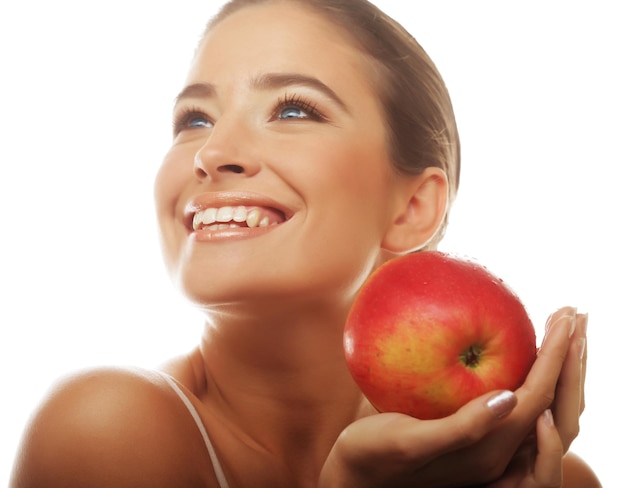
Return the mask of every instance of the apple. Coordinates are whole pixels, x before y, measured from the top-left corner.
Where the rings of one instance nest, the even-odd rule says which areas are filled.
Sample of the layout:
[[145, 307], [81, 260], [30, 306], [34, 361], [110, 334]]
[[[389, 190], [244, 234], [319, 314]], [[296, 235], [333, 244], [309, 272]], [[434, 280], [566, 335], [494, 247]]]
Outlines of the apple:
[[348, 314], [345, 326], [343, 346], [348, 367], [356, 383], [375, 408], [382, 412], [401, 412], [420, 419], [433, 419], [448, 416], [472, 399], [489, 391], [502, 389], [515, 390], [523, 383], [536, 357], [536, 336], [534, 327], [521, 300], [506, 283], [474, 260], [438, 251], [422, 251], [389, 260], [374, 271], [359, 291]]

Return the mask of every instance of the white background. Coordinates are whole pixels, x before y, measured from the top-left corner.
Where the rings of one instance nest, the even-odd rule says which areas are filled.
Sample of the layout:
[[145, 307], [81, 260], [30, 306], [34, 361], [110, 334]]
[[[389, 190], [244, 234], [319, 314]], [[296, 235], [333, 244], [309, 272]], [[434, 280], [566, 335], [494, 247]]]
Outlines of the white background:
[[[170, 286], [161, 263], [152, 208], [152, 180], [170, 140], [170, 110], [206, 20], [222, 2], [199, 0], [151, 2], [147, 0], [94, 2], [36, 0], [31, 2], [4, 2], [0, 8], [0, 335], [0, 485], [7, 477], [19, 437], [29, 415], [53, 380], [75, 369], [98, 364], [132, 364], [149, 367], [194, 346], [202, 320]], [[403, 22], [431, 55], [448, 83], [456, 109], [463, 147], [462, 186], [442, 248], [475, 257], [507, 281], [524, 300], [542, 338], [544, 318], [560, 305], [571, 304], [590, 313], [587, 409], [582, 419], [582, 433], [572, 447], [596, 469], [606, 486], [617, 486], [623, 456], [607, 447], [626, 438], [622, 408], [625, 272], [623, 221], [625, 202], [623, 192], [625, 123], [624, 20], [618, 1], [575, 2], [423, 1], [380, 0], [375, 3]]]

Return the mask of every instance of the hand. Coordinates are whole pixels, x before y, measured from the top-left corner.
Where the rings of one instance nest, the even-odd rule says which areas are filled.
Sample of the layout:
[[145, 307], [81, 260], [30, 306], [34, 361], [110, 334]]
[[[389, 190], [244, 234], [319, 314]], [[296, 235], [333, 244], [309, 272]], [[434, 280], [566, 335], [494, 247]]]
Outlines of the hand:
[[566, 453], [579, 431], [579, 419], [585, 408], [584, 386], [586, 373], [587, 353], [587, 340], [586, 331], [588, 318], [586, 314], [577, 314], [576, 319], [576, 328], [570, 341], [570, 345], [558, 382], [552, 409], [554, 413], [555, 423], [560, 435], [563, 446], [563, 452]]
[[560, 436], [555, 424], [551, 409], [547, 409], [538, 419], [536, 425], [536, 442], [520, 447], [508, 466], [503, 476], [496, 481], [483, 487], [487, 488], [558, 488], [562, 486], [562, 471], [563, 449]]
[[[586, 341], [587, 314], [578, 314], [567, 354], [561, 370], [552, 407], [553, 411], [557, 412], [554, 419], [551, 410], [547, 410], [537, 421], [536, 434], [536, 443], [531, 438], [531, 443], [521, 448], [507, 468], [505, 474], [498, 482], [488, 485], [491, 488], [557, 487], [561, 486], [562, 474], [562, 458], [579, 431], [579, 418], [584, 409], [584, 387], [587, 354]], [[546, 335], [554, 323], [551, 316], [547, 322]]]
[[[443, 419], [423, 421], [400, 414], [379, 414], [364, 418], [350, 425], [338, 439], [323, 468], [320, 478], [319, 488], [360, 487], [452, 487], [486, 483], [502, 477], [502, 483], [507, 482], [506, 477], [518, 483], [508, 486], [552, 486], [553, 473], [560, 472], [560, 456], [555, 456], [555, 445], [561, 445], [561, 434], [571, 443], [572, 435], [572, 404], [576, 389], [570, 337], [575, 335], [577, 319], [575, 309], [565, 308], [553, 315], [548, 324], [548, 332], [534, 364], [523, 386], [513, 396], [509, 393], [488, 394], [470, 402], [453, 415]], [[538, 420], [556, 399], [554, 406], [559, 412], [560, 420], [551, 428], [545, 418], [537, 433], [538, 456], [532, 453], [525, 459], [533, 459], [534, 485], [520, 485], [523, 480], [513, 468], [526, 451], [520, 447], [534, 430]], [[547, 480], [538, 479], [545, 471]], [[559, 383], [562, 367], [565, 377]], [[583, 369], [578, 358], [580, 375]], [[528, 466], [528, 462], [518, 464]]]

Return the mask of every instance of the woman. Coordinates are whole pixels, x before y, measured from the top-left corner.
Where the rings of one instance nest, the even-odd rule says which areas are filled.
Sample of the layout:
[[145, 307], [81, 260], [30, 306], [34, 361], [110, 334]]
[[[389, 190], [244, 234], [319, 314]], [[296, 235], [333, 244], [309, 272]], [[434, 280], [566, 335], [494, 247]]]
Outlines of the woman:
[[400, 414], [378, 414], [361, 395], [345, 366], [341, 338], [347, 310], [366, 277], [387, 259], [410, 252], [435, 248], [445, 228], [448, 209], [456, 192], [459, 174], [459, 145], [452, 108], [445, 86], [431, 60], [402, 28], [364, 0], [233, 0], [208, 26], [174, 110], [174, 140], [156, 180], [155, 193], [165, 261], [173, 280], [205, 314], [206, 323], [201, 343], [195, 350], [166, 364], [161, 372], [102, 369], [80, 373], [60, 383], [32, 419], [14, 469], [13, 486], [355, 487], [450, 486], [600, 486], [592, 472], [580, 459], [565, 453], [576, 435], [583, 404], [586, 317], [570, 307], [559, 310], [546, 322], [549, 330], [527, 381], [517, 392], [493, 392], [475, 400], [447, 419], [423, 422]]

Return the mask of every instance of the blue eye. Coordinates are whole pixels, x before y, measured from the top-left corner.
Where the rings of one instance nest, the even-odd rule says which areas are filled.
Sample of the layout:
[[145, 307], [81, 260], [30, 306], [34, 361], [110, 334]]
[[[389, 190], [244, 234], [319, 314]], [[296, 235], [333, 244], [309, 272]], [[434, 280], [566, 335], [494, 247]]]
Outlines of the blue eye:
[[209, 128], [213, 128], [213, 123], [208, 116], [201, 111], [193, 109], [189, 109], [183, 111], [175, 117], [173, 124], [174, 134], [177, 134], [183, 131], [188, 130]]
[[278, 118], [283, 119], [301, 119], [309, 117], [303, 110], [297, 107], [285, 107], [279, 112]]
[[211, 127], [212, 125], [205, 117], [201, 116], [194, 116], [196, 117], [192, 117], [188, 118], [187, 122], [187, 126], [192, 128], [205, 127]]
[[314, 103], [306, 99], [300, 95], [286, 95], [277, 101], [277, 105], [274, 111], [273, 118], [280, 120], [304, 120], [321, 121], [326, 119], [319, 111]]

